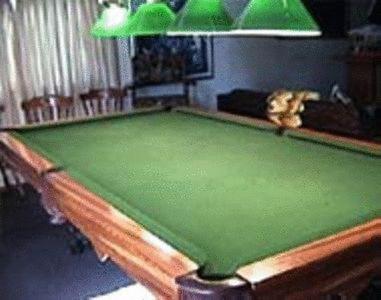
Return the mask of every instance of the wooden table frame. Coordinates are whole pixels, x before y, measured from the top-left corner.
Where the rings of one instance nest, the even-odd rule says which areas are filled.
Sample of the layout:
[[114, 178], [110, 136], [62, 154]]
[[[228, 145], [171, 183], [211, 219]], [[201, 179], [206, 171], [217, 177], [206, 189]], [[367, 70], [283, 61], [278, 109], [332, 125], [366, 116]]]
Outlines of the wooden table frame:
[[[57, 209], [89, 238], [100, 257], [109, 257], [131, 276], [149, 288], [160, 299], [316, 299], [320, 299], [326, 294], [347, 295], [355, 295], [364, 289], [375, 276], [381, 276], [381, 217], [324, 239], [291, 250], [239, 268], [234, 278], [221, 281], [203, 281], [197, 274], [199, 265], [154, 235], [77, 182], [63, 171], [5, 131], [0, 133], [0, 155], [12, 168], [18, 172], [41, 193], [49, 205]], [[211, 114], [192, 109], [178, 108], [179, 111], [251, 125], [267, 127], [275, 127], [270, 122], [222, 113]], [[324, 138], [359, 144], [371, 147], [372, 152], [381, 152], [381, 145], [342, 138], [324, 134]], [[308, 134], [321, 136], [321, 133], [308, 131]]]

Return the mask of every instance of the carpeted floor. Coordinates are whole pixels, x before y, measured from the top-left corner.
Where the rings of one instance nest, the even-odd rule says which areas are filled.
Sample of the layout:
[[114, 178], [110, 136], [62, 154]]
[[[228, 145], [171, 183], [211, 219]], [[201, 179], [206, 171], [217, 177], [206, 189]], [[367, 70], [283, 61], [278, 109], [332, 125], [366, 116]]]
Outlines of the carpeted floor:
[[133, 282], [116, 266], [110, 262], [101, 265], [93, 251], [89, 249], [82, 254], [71, 255], [64, 228], [50, 225], [47, 216], [38, 203], [38, 196], [28, 187], [26, 196], [21, 199], [14, 193], [1, 193], [0, 198], [3, 206], [0, 212], [1, 225], [3, 233], [0, 239], [0, 300], [28, 300], [33, 299], [44, 300], [69, 299], [73, 300], [84, 299], [111, 292], [119, 288], [128, 286]]
[[[151, 295], [140, 286], [132, 286], [133, 281], [127, 278], [125, 274], [110, 262], [101, 265], [93, 251], [89, 249], [80, 255], [71, 255], [64, 228], [50, 225], [47, 216], [38, 204], [38, 196], [28, 187], [26, 195], [22, 200], [13, 193], [0, 193], [0, 203], [4, 204], [0, 212], [0, 227], [4, 233], [0, 237], [0, 300], [63, 300], [92, 299], [99, 295], [99, 299], [111, 300], [119, 299], [144, 300], [153, 299]], [[366, 292], [358, 299], [365, 300], [381, 300], [381, 283], [379, 279], [376, 283], [377, 288], [373, 288]], [[125, 289], [128, 285], [132, 288]]]

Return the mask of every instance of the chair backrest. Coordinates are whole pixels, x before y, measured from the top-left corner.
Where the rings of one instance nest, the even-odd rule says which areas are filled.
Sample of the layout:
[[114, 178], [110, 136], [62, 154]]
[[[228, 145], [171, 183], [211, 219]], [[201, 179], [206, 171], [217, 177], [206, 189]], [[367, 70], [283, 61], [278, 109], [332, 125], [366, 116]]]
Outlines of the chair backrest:
[[80, 95], [80, 100], [81, 98], [83, 108], [87, 116], [91, 116], [100, 115], [118, 112], [122, 112], [124, 109], [124, 103], [125, 91], [122, 89], [113, 88], [104, 89], [92, 90], [85, 94]]
[[0, 127], [2, 126], [3, 122], [3, 114], [5, 110], [5, 106], [1, 104], [0, 105]]
[[74, 118], [74, 102], [72, 97], [65, 97], [57, 95], [51, 95], [44, 97], [37, 97], [27, 100], [22, 103], [22, 108], [24, 112], [27, 124], [48, 122], [49, 121], [56, 121]]
[[37, 123], [42, 123], [51, 119], [51, 115], [49, 103], [43, 98], [45, 97], [36, 97], [29, 100], [24, 101], [22, 104], [22, 108], [24, 112], [26, 121], [28, 124]]
[[74, 102], [73, 97], [68, 97], [56, 95], [47, 95], [46, 98], [50, 106], [52, 119], [56, 121], [59, 120], [69, 119], [73, 119], [75, 116]]

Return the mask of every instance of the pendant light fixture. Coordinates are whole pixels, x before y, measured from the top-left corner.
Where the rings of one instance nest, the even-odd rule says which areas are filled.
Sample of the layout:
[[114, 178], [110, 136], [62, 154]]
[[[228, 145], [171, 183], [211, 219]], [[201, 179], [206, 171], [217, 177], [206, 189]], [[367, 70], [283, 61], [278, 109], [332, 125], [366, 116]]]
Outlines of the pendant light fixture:
[[171, 35], [222, 35], [226, 34], [239, 35], [266, 36], [301, 37], [311, 37], [321, 35], [320, 28], [300, 0], [251, 0], [241, 16], [236, 21], [233, 26], [233, 20], [225, 8], [222, 0], [188, 0], [177, 16], [168, 6], [166, 0], [147, 0], [147, 3], [140, 5], [134, 14], [122, 4], [121, 0], [116, 3], [111, 3], [107, 1], [102, 2], [104, 9], [99, 19], [92, 28], [91, 32], [94, 37], [121, 37], [146, 36], [166, 34]]
[[313, 18], [300, 0], [251, 0], [241, 16], [236, 20], [234, 34], [243, 35], [272, 36], [297, 37], [306, 37], [321, 36], [321, 30]]
[[227, 12], [225, 8], [222, 0], [188, 0], [176, 18], [168, 33], [170, 35], [186, 35], [225, 34], [232, 30], [233, 20]]
[[128, 25], [131, 20], [130, 11], [121, 3], [109, 3], [108, 1], [104, 1], [102, 4], [104, 8], [100, 17], [97, 21], [93, 26], [91, 30], [91, 34], [96, 37], [101, 38], [105, 38], [120, 37], [124, 36], [125, 29]]
[[168, 30], [171, 25], [175, 20], [176, 17], [174, 13], [168, 6], [165, 1], [161, 1], [149, 0], [147, 3], [140, 5], [129, 23], [125, 28], [123, 34], [125, 37], [130, 36], [145, 36], [165, 34]]

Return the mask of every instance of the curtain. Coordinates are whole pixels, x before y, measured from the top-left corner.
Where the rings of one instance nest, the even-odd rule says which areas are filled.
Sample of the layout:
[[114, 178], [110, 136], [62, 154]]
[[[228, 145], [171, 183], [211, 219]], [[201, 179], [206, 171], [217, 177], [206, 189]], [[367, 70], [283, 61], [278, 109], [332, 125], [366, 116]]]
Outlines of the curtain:
[[93, 38], [90, 34], [90, 29], [98, 14], [98, 1], [92, 0], [18, 0], [15, 8], [6, 1], [0, 1], [0, 101], [4, 104], [6, 111], [4, 120], [7, 125], [23, 123], [24, 119], [21, 109], [22, 101], [49, 94], [56, 94], [75, 97], [92, 89], [111, 87], [119, 87], [120, 83], [119, 77], [117, 45], [115, 40], [109, 39], [100, 40]]

